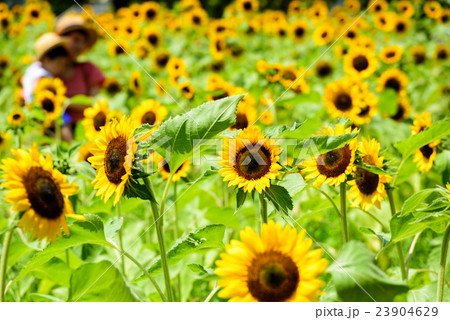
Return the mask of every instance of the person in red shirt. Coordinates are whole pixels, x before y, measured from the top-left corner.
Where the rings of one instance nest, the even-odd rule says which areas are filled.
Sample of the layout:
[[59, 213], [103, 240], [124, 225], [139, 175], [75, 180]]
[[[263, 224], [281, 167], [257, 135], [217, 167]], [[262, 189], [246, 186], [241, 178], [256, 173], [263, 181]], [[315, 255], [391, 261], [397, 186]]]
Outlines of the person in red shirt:
[[[94, 45], [98, 37], [97, 33], [94, 29], [87, 27], [84, 19], [81, 15], [73, 13], [67, 13], [56, 22], [56, 31], [59, 35], [67, 37], [69, 41], [69, 51], [71, 62], [64, 72], [60, 77], [63, 81], [67, 89], [66, 94], [68, 98], [78, 95], [95, 96], [102, 87], [105, 77], [100, 69], [91, 62], [78, 62], [77, 58], [89, 49]], [[85, 108], [90, 107], [85, 105], [70, 105], [67, 109], [64, 118], [65, 124], [70, 124], [73, 130], [74, 125], [83, 118], [83, 113]], [[67, 130], [64, 130], [67, 139], [71, 139], [67, 135]]]

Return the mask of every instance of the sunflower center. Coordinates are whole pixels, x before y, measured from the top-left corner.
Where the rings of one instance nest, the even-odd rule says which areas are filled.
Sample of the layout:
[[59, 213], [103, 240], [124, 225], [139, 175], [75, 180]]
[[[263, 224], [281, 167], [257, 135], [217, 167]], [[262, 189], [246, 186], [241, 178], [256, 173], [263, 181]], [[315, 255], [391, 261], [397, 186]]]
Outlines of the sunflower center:
[[359, 179], [356, 180], [356, 184], [358, 188], [362, 194], [369, 195], [376, 191], [378, 186], [379, 181], [379, 177], [378, 175], [363, 169], [358, 168], [356, 172], [356, 175]]
[[106, 89], [109, 94], [113, 95], [119, 92], [120, 90], [119, 84], [116, 82], [112, 82], [114, 83], [109, 84]]
[[116, 45], [115, 52], [116, 54], [120, 54], [124, 53], [124, 49], [122, 47], [118, 45], [117, 47]]
[[246, 114], [242, 113], [237, 113], [236, 118], [236, 123], [230, 128], [238, 130], [240, 129], [244, 129], [248, 127], [248, 120]]
[[154, 124], [156, 120], [156, 116], [154, 112], [152, 111], [148, 111], [142, 116], [141, 121], [142, 124], [147, 124], [152, 125]]
[[158, 42], [158, 37], [154, 34], [152, 34], [147, 37], [149, 43], [153, 45], [156, 45]]
[[152, 9], [150, 9], [146, 11], [146, 16], [148, 19], [152, 19], [156, 16], [156, 12]]
[[194, 16], [193, 19], [192, 18], [194, 24], [199, 25], [201, 22], [201, 18], [198, 16]]
[[425, 158], [429, 159], [433, 153], [434, 151], [435, 150], [428, 145], [426, 145], [422, 147], [421, 146], [420, 151]]
[[352, 99], [350, 95], [346, 93], [339, 93], [335, 99], [334, 103], [337, 109], [338, 109], [341, 111], [348, 111], [352, 106]]
[[398, 107], [396, 114], [391, 117], [394, 120], [398, 121], [402, 119], [405, 113], [405, 109], [403, 105], [400, 103], [399, 102]]
[[[163, 167], [164, 171], [168, 172], [166, 173], [171, 173], [171, 172], [170, 168], [168, 164], [164, 159], [164, 163]], [[182, 169], [183, 165], [182, 163], [181, 167], [180, 165], [175, 172], [175, 174], [179, 172]]]
[[442, 60], [448, 59], [447, 58], [447, 50], [443, 49], [442, 49], [438, 51], [437, 57]]
[[248, 278], [247, 283], [249, 290], [253, 297], [262, 302], [279, 302], [287, 300], [296, 291], [300, 278], [298, 267], [292, 259], [283, 253], [275, 251], [269, 251], [257, 255], [253, 260], [250, 267], [248, 269]]
[[370, 106], [366, 106], [360, 109], [362, 110], [358, 113], [358, 116], [362, 117], [366, 116], [369, 112], [370, 110]]
[[336, 177], [342, 174], [344, 174], [351, 160], [351, 151], [349, 145], [346, 145], [342, 148], [330, 151], [324, 154], [318, 156], [316, 159], [317, 168], [319, 172], [327, 177]]
[[323, 64], [318, 67], [317, 72], [320, 78], [321, 77], [325, 77], [331, 74], [332, 70], [331, 66], [328, 64]]
[[102, 126], [103, 127], [106, 123], [106, 116], [104, 112], [101, 111], [96, 114], [96, 115], [93, 119], [93, 124], [96, 131], [100, 131]]
[[390, 78], [386, 81], [385, 86], [385, 88], [390, 88], [397, 92], [401, 91], [400, 90], [400, 83], [398, 79], [394, 78]]
[[299, 38], [303, 37], [303, 36], [305, 32], [304, 28], [300, 27], [299, 27], [295, 29], [295, 33], [296, 37], [300, 37]]
[[106, 150], [104, 163], [106, 176], [111, 183], [118, 184], [122, 181], [122, 176], [126, 174], [126, 171], [124, 165], [126, 156], [127, 148], [127, 144], [126, 140], [122, 137], [117, 137], [110, 141]]
[[327, 32], [323, 32], [321, 35], [322, 38], [326, 38], [328, 34]]
[[248, 146], [239, 151], [236, 156], [236, 161], [235, 168], [237, 173], [241, 176], [248, 180], [255, 180], [260, 178], [264, 176], [270, 170], [271, 162], [270, 152], [263, 145], [257, 144], [253, 146]]
[[169, 60], [169, 56], [166, 54], [162, 54], [158, 56], [156, 60], [158, 66], [161, 67], [165, 67], [167, 64]]
[[356, 37], [356, 33], [352, 30], [348, 32], [347, 35], [348, 38], [352, 39]]
[[390, 51], [386, 53], [386, 57], [389, 58], [391, 58], [395, 56], [395, 52], [391, 51]]
[[31, 16], [35, 18], [39, 17], [39, 12], [37, 10], [33, 10], [32, 12], [31, 10]]
[[21, 115], [19, 114], [14, 114], [12, 118], [15, 120], [19, 120], [21, 117]]
[[425, 54], [422, 52], [418, 52], [414, 54], [415, 64], [422, 64], [425, 60]]
[[356, 57], [353, 60], [353, 66], [356, 70], [360, 72], [368, 68], [369, 64], [369, 63], [366, 57], [361, 55]]
[[243, 5], [244, 9], [244, 10], [248, 11], [252, 9], [252, 3], [248, 1], [246, 3], [245, 1]]
[[25, 187], [32, 209], [41, 217], [49, 219], [56, 219], [60, 217], [63, 212], [64, 206], [64, 199], [59, 186], [53, 179], [51, 173], [40, 167], [31, 167], [24, 181]]
[[404, 32], [406, 28], [406, 25], [402, 22], [401, 22], [397, 24], [396, 27], [397, 32]]
[[54, 111], [55, 109], [54, 102], [50, 99], [44, 99], [42, 102], [42, 108], [46, 111], [50, 113]]

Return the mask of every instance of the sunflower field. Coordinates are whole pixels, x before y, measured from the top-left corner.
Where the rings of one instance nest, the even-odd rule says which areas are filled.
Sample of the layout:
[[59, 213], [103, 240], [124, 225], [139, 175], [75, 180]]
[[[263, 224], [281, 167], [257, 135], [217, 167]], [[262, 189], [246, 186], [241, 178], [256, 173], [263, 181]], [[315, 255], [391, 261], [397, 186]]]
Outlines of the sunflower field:
[[[447, 255], [450, 236], [450, 1], [406, 0], [291, 1], [287, 10], [261, 10], [258, 0], [229, 0], [221, 18], [211, 18], [198, 0], [182, 0], [169, 7], [162, 3], [150, 1], [106, 11], [73, 2], [75, 9], [98, 34], [97, 43], [79, 59], [94, 63], [106, 76], [99, 94], [67, 96], [67, 89], [60, 78], [41, 78], [34, 91], [32, 102], [24, 102], [22, 77], [36, 58], [34, 42], [44, 33], [53, 31], [57, 18], [47, 1], [29, 0], [13, 6], [0, 2], [0, 301], [194, 302], [281, 301], [306, 302], [450, 302], [450, 260]], [[83, 119], [74, 126], [72, 139], [63, 139], [64, 112], [69, 105], [84, 105]]]

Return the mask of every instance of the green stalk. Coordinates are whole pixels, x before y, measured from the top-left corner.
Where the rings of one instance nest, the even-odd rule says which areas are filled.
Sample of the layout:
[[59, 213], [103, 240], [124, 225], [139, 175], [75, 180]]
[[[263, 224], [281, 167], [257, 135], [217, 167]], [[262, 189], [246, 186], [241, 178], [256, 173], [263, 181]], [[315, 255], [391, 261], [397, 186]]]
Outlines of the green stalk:
[[5, 301], [6, 289], [6, 279], [7, 263], [9, 252], [10, 247], [12, 240], [13, 233], [15, 229], [15, 227], [5, 233], [3, 248], [1, 256], [0, 265], [0, 302], [4, 302]]
[[340, 186], [340, 201], [341, 209], [340, 209], [342, 225], [343, 243], [347, 243], [349, 240], [348, 230], [347, 226], [346, 205], [346, 183], [341, 183]]
[[309, 187], [313, 188], [323, 194], [330, 202], [333, 206], [338, 216], [341, 216], [339, 209], [336, 204], [333, 200], [327, 193], [323, 191], [319, 188], [312, 186]]
[[269, 223], [268, 222], [267, 203], [267, 202], [264, 198], [264, 196], [262, 192], [260, 195], [260, 208], [261, 220], [261, 224]]
[[[179, 236], [178, 231], [178, 218], [177, 199], [177, 182], [174, 182], [173, 186], [174, 208], [174, 217], [175, 221], [174, 222], [174, 237], [175, 241], [177, 240]], [[177, 292], [178, 301], [181, 301], [181, 277], [180, 273], [179, 273], [176, 280], [177, 284], [176, 288]]]
[[[161, 262], [163, 270], [164, 275], [167, 294], [169, 303], [174, 301], [168, 264], [163, 231], [163, 221], [161, 216], [164, 212], [164, 206], [167, 195], [168, 189], [173, 176], [172, 172], [166, 185], [161, 203], [161, 215], [158, 211], [158, 208], [156, 202], [150, 201], [152, 209], [153, 217], [154, 217], [161, 257]], [[145, 180], [147, 188], [152, 197], [156, 200], [154, 191], [151, 183], [148, 177]]]
[[[400, 241], [396, 243], [396, 245], [400, 266], [402, 277], [403, 280], [407, 280], [407, 276], [404, 258], [402, 245]], [[387, 191], [388, 196], [391, 212], [391, 216], [393, 217], [396, 213], [395, 205], [393, 197], [392, 189], [394, 188], [388, 186]]]
[[439, 302], [443, 302], [444, 291], [445, 277], [446, 262], [447, 260], [448, 249], [450, 237], [450, 224], [448, 224], [446, 229], [444, 233], [442, 242], [441, 251], [440, 267], [439, 269], [438, 284], [437, 301]]
[[[118, 232], [119, 237], [119, 241], [120, 249], [123, 250], [123, 241], [122, 228], [120, 228]], [[121, 265], [122, 273], [126, 278], [125, 271], [125, 260], [122, 256], [121, 259]], [[120, 218], [120, 200], [115, 207], [116, 211], [117, 218]], [[122, 226], [123, 228], [123, 225]]]

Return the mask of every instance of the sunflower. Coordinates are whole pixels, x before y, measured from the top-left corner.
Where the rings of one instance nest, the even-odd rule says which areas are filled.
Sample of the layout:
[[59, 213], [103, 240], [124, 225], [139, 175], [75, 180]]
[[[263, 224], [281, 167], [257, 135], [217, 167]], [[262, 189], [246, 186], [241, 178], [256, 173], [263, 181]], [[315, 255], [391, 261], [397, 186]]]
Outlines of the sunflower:
[[314, 2], [308, 10], [307, 14], [310, 19], [318, 21], [322, 21], [326, 19], [328, 15], [328, 8], [327, 4], [323, 1], [314, 1]]
[[89, 162], [88, 159], [89, 158], [94, 155], [90, 152], [90, 149], [94, 147], [94, 144], [93, 144], [89, 142], [88, 143], [84, 143], [80, 148], [78, 153], [78, 157], [77, 161], [79, 162], [83, 162], [84, 161]]
[[[416, 162], [417, 166], [422, 174], [426, 172], [430, 171], [436, 156], [437, 152], [437, 145], [441, 142], [438, 140], [433, 142], [422, 147], [414, 152], [413, 162]], [[412, 126], [410, 126], [411, 130], [412, 130], [411, 135], [417, 134], [431, 126], [432, 122], [430, 112], [425, 111], [420, 114], [414, 114], [414, 121]]]
[[281, 302], [285, 301], [306, 302], [317, 301], [317, 296], [324, 295], [320, 289], [326, 283], [316, 278], [324, 272], [328, 264], [327, 260], [321, 257], [323, 253], [321, 249], [311, 250], [312, 239], [305, 239], [306, 232], [303, 230], [299, 233], [293, 228], [287, 225], [283, 228], [280, 223], [276, 223], [271, 220], [262, 226], [260, 237], [252, 228], [248, 227], [240, 231], [241, 241], [233, 240], [225, 247], [226, 251], [220, 255], [221, 260], [216, 261], [215, 273], [222, 278], [217, 284], [223, 288], [217, 295], [222, 298], [230, 298], [229, 302]]
[[129, 52], [129, 45], [128, 41], [121, 39], [117, 39], [115, 40], [111, 40], [108, 45], [108, 52], [111, 57], [115, 57], [126, 53]]
[[414, 60], [414, 63], [417, 65], [423, 64], [426, 60], [426, 52], [425, 48], [421, 45], [416, 45], [410, 49], [410, 53]]
[[145, 39], [152, 48], [156, 48], [162, 44], [163, 38], [161, 31], [155, 26], [148, 26], [143, 30], [142, 35], [143, 39]]
[[257, 0], [237, 0], [236, 3], [236, 5], [237, 11], [242, 12], [248, 13], [253, 12], [257, 12], [259, 8], [259, 1]]
[[160, 9], [160, 5], [156, 2], [152, 1], [148, 1], [143, 3], [140, 7], [140, 14], [145, 20], [149, 21], [153, 21], [157, 19]]
[[292, 66], [284, 66], [281, 72], [280, 82], [282, 83], [285, 88], [289, 88], [300, 76], [301, 74], [297, 68], [295, 66], [291, 65]]
[[300, 0], [293, 0], [289, 3], [288, 10], [289, 15], [291, 15], [296, 16], [300, 14], [302, 9], [302, 4]]
[[40, 79], [36, 86], [34, 90], [35, 93], [38, 93], [42, 91], [49, 91], [53, 94], [57, 96], [61, 97], [65, 96], [66, 92], [66, 88], [62, 80], [58, 78], [47, 78], [45, 77]]
[[363, 87], [360, 91], [360, 96], [361, 98], [359, 111], [350, 114], [350, 119], [352, 120], [353, 124], [359, 126], [370, 122], [373, 118], [378, 112], [378, 98], [374, 93], [369, 90], [367, 82], [361, 86]]
[[359, 47], [350, 49], [349, 53], [344, 57], [344, 69], [347, 74], [363, 78], [367, 78], [377, 70], [378, 61], [374, 52], [368, 49]]
[[0, 152], [2, 152], [8, 150], [10, 145], [11, 134], [6, 132], [7, 133], [0, 131]]
[[[162, 157], [158, 155], [156, 158], [157, 158], [158, 168], [164, 180], [168, 180], [171, 174], [170, 168], [166, 160]], [[190, 161], [186, 160], [175, 172], [172, 178], [172, 182], [174, 182], [178, 181], [182, 178], [183, 178], [187, 177], [187, 173], [188, 171], [191, 167]]]
[[19, 110], [15, 110], [8, 115], [8, 119], [7, 121], [9, 125], [14, 126], [21, 126], [25, 120], [25, 114]]
[[384, 63], [388, 64], [392, 64], [396, 62], [400, 61], [401, 58], [403, 53], [403, 48], [397, 45], [390, 45], [392, 46], [387, 46], [381, 50], [380, 54], [380, 58]]
[[155, 52], [153, 56], [153, 62], [152, 66], [154, 66], [156, 70], [160, 70], [165, 68], [170, 60], [170, 52], [169, 52], [166, 50], [159, 50]]
[[394, 90], [398, 95], [404, 96], [406, 93], [406, 89], [408, 85], [408, 79], [406, 75], [399, 69], [395, 68], [391, 68], [383, 72], [380, 76], [377, 81], [378, 85], [376, 90], [380, 92], [389, 88]]
[[402, 122], [407, 119], [409, 118], [412, 109], [409, 101], [406, 96], [398, 96], [397, 101], [397, 109], [396, 113], [391, 116], [391, 120], [392, 119], [398, 122]]
[[5, 12], [6, 13], [0, 13], [0, 30], [5, 34], [10, 26], [10, 16], [9, 14]]
[[438, 18], [437, 22], [441, 24], [445, 24], [449, 22], [450, 18], [450, 8], [445, 8], [442, 13], [440, 17]]
[[143, 39], [139, 39], [135, 42], [134, 49], [135, 54], [139, 59], [143, 59], [148, 57], [152, 50], [152, 47], [148, 44], [147, 40]]
[[343, 3], [343, 7], [350, 11], [353, 14], [355, 14], [359, 12], [361, 7], [359, 0], [345, 0]]
[[129, 87], [135, 96], [137, 96], [141, 95], [143, 89], [142, 86], [141, 82], [140, 77], [141, 74], [139, 70], [134, 70], [131, 74], [129, 80]]
[[[387, 196], [385, 188], [385, 184], [391, 181], [392, 177], [385, 175], [379, 175], [360, 168], [358, 168], [354, 174], [356, 179], [348, 181], [348, 183], [351, 187], [347, 197], [352, 201], [352, 207], [361, 206], [362, 209], [368, 211], [373, 204], [379, 209], [383, 198]], [[362, 137], [362, 141], [359, 145], [358, 149], [361, 154], [363, 163], [381, 168], [383, 165], [383, 157], [379, 156], [380, 143], [374, 139], [368, 140]]]
[[186, 20], [187, 24], [191, 25], [195, 27], [201, 27], [207, 24], [208, 22], [208, 16], [205, 10], [200, 7], [197, 7], [193, 9], [188, 11], [184, 14], [184, 19]]
[[236, 115], [236, 123], [228, 129], [235, 131], [233, 130], [241, 130], [253, 125], [256, 120], [256, 114], [257, 112], [255, 108], [251, 105], [244, 103], [241, 101], [238, 106], [237, 112]]
[[321, 25], [315, 28], [315, 29], [312, 36], [313, 40], [317, 46], [321, 46], [325, 45], [329, 43], [333, 40], [334, 34], [334, 28], [329, 24], [325, 23]]
[[36, 104], [43, 110], [46, 116], [46, 122], [50, 122], [56, 119], [61, 115], [63, 110], [62, 105], [64, 101], [65, 97], [58, 96], [49, 91], [45, 90], [46, 91], [41, 91], [37, 93], [35, 100]]
[[210, 38], [209, 50], [214, 59], [219, 60], [219, 61], [224, 59], [225, 54], [227, 46], [226, 42], [226, 38], [222, 36], [215, 36]]
[[131, 40], [135, 40], [139, 37], [140, 31], [139, 26], [133, 23], [123, 21], [120, 25], [121, 28], [120, 33], [124, 38]]
[[383, 0], [372, 0], [368, 3], [367, 7], [369, 8], [369, 12], [372, 13], [378, 13], [387, 11], [387, 10], [389, 7], [389, 5], [387, 1]]
[[128, 121], [125, 115], [118, 122], [115, 118], [101, 129], [100, 136], [95, 142], [95, 146], [89, 150], [94, 155], [87, 159], [96, 170], [96, 177], [92, 182], [98, 191], [96, 195], [100, 195], [105, 202], [114, 194], [114, 206], [117, 204], [124, 191], [129, 178], [130, 178], [135, 153], [137, 148], [133, 134], [135, 128], [129, 118]]
[[280, 80], [282, 75], [283, 67], [281, 64], [277, 63], [273, 63], [268, 65], [266, 73], [266, 79], [270, 82], [276, 82]]
[[380, 12], [374, 15], [374, 23], [375, 27], [385, 32], [389, 32], [393, 30], [395, 26], [396, 16], [394, 13], [390, 12]]
[[170, 75], [175, 76], [179, 76], [184, 75], [187, 73], [186, 66], [182, 58], [170, 58], [169, 62], [167, 64], [167, 69]]
[[264, 110], [260, 115], [259, 120], [262, 124], [266, 125], [270, 125], [272, 124], [274, 120], [274, 116], [272, 112], [269, 110]]
[[414, 15], [415, 11], [414, 6], [410, 1], [404, 0], [400, 0], [402, 1], [397, 2], [397, 7], [399, 11], [401, 14], [402, 15], [407, 18], [411, 18]]
[[2, 74], [7, 68], [10, 62], [10, 58], [8, 56], [4, 55], [0, 55], [0, 74]]
[[195, 89], [189, 80], [186, 81], [178, 85], [178, 87], [183, 96], [188, 99], [192, 99], [195, 93]]
[[406, 34], [409, 31], [411, 22], [410, 21], [408, 18], [401, 16], [397, 15], [395, 19], [394, 26], [394, 30], [397, 34], [402, 35]]
[[113, 77], [107, 77], [104, 82], [103, 87], [109, 95], [113, 96], [121, 91], [121, 86], [117, 78]]
[[[306, 181], [316, 178], [314, 186], [319, 187], [324, 183], [332, 185], [338, 185], [345, 182], [348, 175], [352, 174], [357, 169], [354, 165], [355, 157], [357, 146], [357, 140], [354, 139], [343, 147], [320, 155], [316, 157], [302, 162], [301, 166], [305, 167], [302, 171], [303, 174], [307, 174], [305, 178]], [[330, 127], [322, 127], [322, 132], [317, 132], [316, 135], [325, 135], [330, 136], [335, 135], [339, 135], [352, 132], [351, 128], [345, 129], [343, 125], [338, 124], [334, 129]]]
[[251, 126], [242, 130], [239, 135], [232, 139], [225, 138], [224, 143], [224, 150], [221, 154], [221, 161], [218, 162], [224, 167], [219, 170], [225, 181], [229, 181], [228, 186], [236, 185], [240, 188], [244, 188], [244, 192], [251, 192], [254, 188], [261, 194], [263, 189], [270, 186], [271, 179], [275, 179], [282, 167], [277, 163], [281, 150], [275, 140], [264, 137], [258, 126]]
[[159, 103], [159, 101], [151, 99], [146, 99], [136, 108], [132, 110], [131, 117], [134, 127], [139, 127], [144, 124], [155, 125], [153, 132], [161, 124], [168, 113], [167, 109]]
[[434, 53], [434, 57], [439, 60], [447, 60], [449, 55], [449, 51], [450, 51], [446, 45], [442, 43], [441, 43], [437, 45]]
[[11, 152], [14, 158], [3, 159], [0, 168], [6, 173], [1, 177], [7, 180], [1, 185], [10, 190], [5, 197], [6, 201], [14, 204], [12, 210], [24, 212], [17, 226], [24, 227], [25, 233], [32, 229], [31, 239], [36, 237], [40, 241], [46, 238], [54, 243], [57, 235], [62, 237], [61, 226], [67, 236], [70, 232], [66, 220], [66, 216], [84, 221], [85, 217], [74, 214], [71, 202], [67, 196], [74, 195], [78, 190], [78, 185], [67, 183], [67, 177], [57, 170], [53, 169], [53, 163], [50, 155], [44, 156], [40, 154], [35, 142], [29, 151], [22, 149], [13, 149]]
[[89, 140], [93, 141], [97, 138], [99, 133], [101, 132], [101, 128], [106, 125], [109, 120], [108, 116], [109, 114], [109, 108], [108, 103], [106, 99], [98, 100], [92, 107], [84, 109], [84, 115], [85, 119], [81, 120], [84, 127], [86, 136]]
[[38, 24], [43, 21], [43, 17], [44, 15], [42, 6], [36, 3], [32, 3], [25, 6], [25, 21], [26, 21], [34, 25]]
[[423, 8], [424, 11], [427, 16], [434, 19], [438, 19], [442, 14], [442, 8], [441, 4], [437, 1], [433, 1], [426, 1]]
[[357, 47], [361, 47], [365, 48], [369, 50], [375, 51], [375, 42], [372, 38], [365, 36], [359, 36], [359, 37], [355, 39], [352, 43], [353, 46]]
[[349, 78], [345, 78], [338, 81], [331, 82], [325, 87], [323, 100], [328, 111], [333, 118], [344, 117], [349, 117], [350, 114], [358, 111], [360, 106], [360, 95], [356, 83]]

